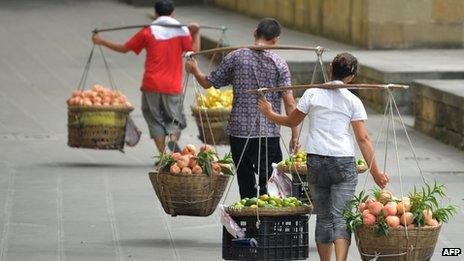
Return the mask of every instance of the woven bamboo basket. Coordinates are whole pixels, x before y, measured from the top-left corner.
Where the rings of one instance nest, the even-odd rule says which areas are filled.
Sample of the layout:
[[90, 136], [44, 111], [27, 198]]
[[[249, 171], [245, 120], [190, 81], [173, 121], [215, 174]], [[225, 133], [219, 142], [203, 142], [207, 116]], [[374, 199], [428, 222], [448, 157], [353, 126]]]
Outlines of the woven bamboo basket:
[[124, 148], [125, 128], [127, 117], [134, 108], [120, 107], [85, 107], [73, 106], [68, 108], [68, 146], [78, 148], [102, 149], [109, 150], [120, 150]]
[[307, 175], [308, 170], [306, 164], [303, 165], [298, 167], [294, 166], [287, 166], [283, 167], [282, 165], [277, 165], [277, 169], [285, 173], [292, 174]]
[[225, 131], [228, 123], [229, 117], [231, 110], [227, 109], [200, 109], [196, 106], [192, 106], [191, 109], [197, 125], [199, 132], [199, 138], [203, 143], [214, 145], [214, 143], [218, 145], [225, 145], [229, 144], [229, 140], [228, 136]]
[[357, 230], [355, 234], [357, 244], [362, 260], [372, 260], [376, 255], [380, 255], [378, 260], [400, 261], [427, 260], [431, 260], [439, 234], [442, 224], [435, 227], [424, 227], [408, 229], [408, 236], [407, 238], [404, 228], [390, 228], [388, 236], [378, 236], [372, 227], [364, 227]]
[[150, 172], [149, 177], [157, 196], [161, 203], [166, 213], [175, 216], [179, 215], [194, 216], [209, 216], [214, 212], [223, 194], [229, 180], [229, 176], [223, 175], [215, 175], [209, 176], [205, 174], [196, 175], [175, 174], [164, 172]]
[[[258, 211], [259, 216], [288, 216], [308, 214], [312, 212], [312, 207], [308, 205], [301, 205], [303, 206], [295, 207], [270, 208], [259, 208]], [[232, 216], [257, 216], [257, 208], [244, 207], [239, 209], [237, 208], [229, 207], [225, 209], [227, 213]]]

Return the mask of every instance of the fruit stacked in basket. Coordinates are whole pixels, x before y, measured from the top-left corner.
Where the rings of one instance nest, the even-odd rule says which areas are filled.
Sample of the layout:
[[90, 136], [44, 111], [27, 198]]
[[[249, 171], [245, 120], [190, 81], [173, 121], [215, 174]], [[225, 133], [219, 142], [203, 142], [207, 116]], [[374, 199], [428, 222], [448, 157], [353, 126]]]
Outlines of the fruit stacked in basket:
[[228, 213], [233, 216], [251, 216], [256, 215], [256, 210], [259, 209], [259, 215], [268, 216], [291, 215], [307, 214], [311, 212], [312, 207], [306, 204], [302, 203], [302, 201], [294, 197], [289, 197], [283, 198], [276, 196], [270, 196], [266, 194], [257, 197], [249, 198], [245, 198], [238, 201], [230, 205], [227, 209]]
[[198, 152], [195, 146], [191, 144], [184, 146], [181, 152], [167, 153], [161, 154], [159, 157], [158, 169], [162, 172], [168, 172], [174, 174], [196, 175], [196, 174], [219, 175], [233, 175], [235, 167], [232, 159], [231, 154], [227, 154], [223, 159], [219, 159], [217, 154], [211, 146], [206, 144], [201, 146]]
[[68, 107], [68, 146], [76, 148], [83, 148], [113, 150], [121, 150], [124, 148], [126, 124], [129, 115], [133, 108], [124, 95], [118, 91], [113, 91], [96, 83], [90, 90], [76, 90], [67, 101]]
[[204, 145], [200, 147], [199, 151], [192, 145], [188, 145], [183, 148], [181, 153], [165, 153], [160, 155], [157, 164], [157, 170], [149, 173], [149, 177], [157, 196], [161, 203], [165, 212], [173, 216], [179, 215], [196, 216], [208, 216], [212, 214], [216, 208], [227, 186], [230, 176], [234, 174], [235, 166], [229, 153], [223, 159], [219, 159], [217, 154], [210, 145]]
[[287, 159], [283, 160], [282, 161], [278, 163], [277, 168], [281, 171], [287, 173], [305, 175], [307, 174], [307, 153], [304, 151], [299, 151], [299, 152], [292, 155]]
[[225, 109], [229, 110], [232, 108], [233, 94], [233, 90], [229, 89], [222, 91], [212, 87], [206, 90], [206, 95], [198, 93], [196, 95], [196, 106], [201, 109]]
[[363, 191], [347, 204], [343, 214], [348, 226], [355, 234], [359, 250], [363, 260], [369, 260], [377, 254], [379, 258], [395, 256], [395, 260], [429, 260], [435, 247], [442, 224], [447, 221], [456, 211], [456, 207], [452, 205], [441, 206], [439, 199], [445, 196], [444, 186], [436, 183], [432, 186], [427, 184], [421, 190], [415, 189], [406, 196], [397, 198], [388, 190], [373, 189], [371, 195], [366, 195]]
[[193, 117], [194, 116], [199, 132], [198, 138], [204, 143], [214, 145], [224, 145], [229, 144], [229, 136], [225, 133], [232, 107], [233, 97], [233, 93], [232, 89], [229, 89], [222, 91], [212, 87], [207, 89], [205, 95], [196, 92], [196, 103], [191, 108]]
[[298, 207], [304, 205], [301, 201], [294, 197], [281, 198], [277, 196], [270, 196], [265, 194], [256, 199], [256, 197], [250, 198], [245, 198], [240, 200], [236, 202], [229, 207], [233, 208], [237, 208], [239, 209], [244, 207], [257, 208], [270, 208], [293, 207]]
[[[307, 153], [304, 151], [299, 151], [288, 158], [278, 163], [277, 167], [280, 171], [291, 174], [307, 175], [308, 170], [307, 167]], [[363, 159], [356, 159], [356, 168], [358, 173], [362, 173], [367, 171], [368, 167], [366, 163]]]
[[99, 84], [94, 84], [90, 90], [77, 90], [73, 92], [72, 96], [67, 101], [68, 106], [94, 107], [98, 108], [103, 107], [107, 108], [110, 107], [127, 107], [131, 108], [133, 106], [128, 101], [126, 96], [119, 91], [114, 91]]

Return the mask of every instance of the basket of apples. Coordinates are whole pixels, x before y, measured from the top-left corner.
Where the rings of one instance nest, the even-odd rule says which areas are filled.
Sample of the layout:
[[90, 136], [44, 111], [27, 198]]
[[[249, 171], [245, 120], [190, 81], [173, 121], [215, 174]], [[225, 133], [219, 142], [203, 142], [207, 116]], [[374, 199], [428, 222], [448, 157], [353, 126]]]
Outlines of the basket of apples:
[[79, 148], [104, 149], [116, 149], [120, 150], [124, 148], [125, 129], [127, 118], [129, 114], [133, 109], [132, 105], [128, 102], [126, 96], [118, 91], [113, 91], [96, 83], [90, 90], [83, 91], [79, 90], [74, 91], [71, 97], [67, 100], [68, 110], [68, 146]]
[[179, 215], [196, 216], [209, 216], [214, 212], [223, 194], [228, 182], [230, 176], [234, 174], [235, 168], [230, 154], [227, 154], [223, 159], [219, 159], [217, 154], [210, 145], [203, 145], [198, 152], [194, 145], [188, 145], [183, 148], [181, 153], [166, 153], [160, 155], [157, 170], [149, 173], [149, 177], [157, 196], [161, 203], [166, 213], [175, 216]]
[[372, 195], [366, 195], [363, 191], [347, 204], [343, 214], [349, 228], [354, 232], [359, 252], [363, 261], [375, 258], [394, 260], [431, 260], [442, 225], [456, 212], [456, 207], [452, 205], [441, 206], [437, 197], [445, 197], [444, 186], [434, 183], [433, 187], [427, 184], [420, 190], [415, 189], [405, 197], [397, 198], [388, 190], [372, 189]]

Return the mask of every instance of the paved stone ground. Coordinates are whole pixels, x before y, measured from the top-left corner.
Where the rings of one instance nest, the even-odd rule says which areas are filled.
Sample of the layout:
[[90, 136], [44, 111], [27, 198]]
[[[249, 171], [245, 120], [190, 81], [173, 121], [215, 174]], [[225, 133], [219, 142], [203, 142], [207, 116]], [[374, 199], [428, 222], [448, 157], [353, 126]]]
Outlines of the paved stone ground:
[[[141, 117], [138, 86], [142, 75], [143, 57], [107, 53], [118, 86], [137, 108], [132, 114], [136, 122], [145, 133], [138, 147], [126, 149], [126, 153], [67, 148], [66, 111], [65, 100], [76, 87], [90, 48], [90, 30], [96, 27], [145, 23], [147, 9], [139, 9], [114, 1], [60, 1], [56, 0], [22, 1], [7, 0], [0, 3], [0, 254], [1, 260], [215, 260], [221, 259], [221, 230], [218, 213], [206, 218], [180, 217], [172, 218], [164, 213], [155, 195], [147, 176], [153, 164], [154, 147], [146, 134], [146, 126]], [[410, 130], [425, 176], [430, 179], [435, 179], [447, 184], [449, 199], [463, 209], [463, 193], [464, 153]], [[433, 260], [441, 260], [442, 247], [464, 247], [462, 219], [464, 215], [461, 209], [459, 214], [443, 228]], [[405, 190], [421, 182], [408, 148], [404, 134], [399, 134], [399, 154]], [[89, 84], [98, 83], [106, 84], [104, 68], [98, 55], [89, 79]], [[182, 137], [181, 143], [192, 142], [199, 146], [196, 127], [189, 115], [189, 125]], [[382, 116], [369, 111], [369, 127], [373, 136], [379, 132]], [[388, 161], [392, 179], [392, 189], [399, 194], [398, 180], [392, 153]], [[127, 31], [104, 35], [115, 40], [126, 40], [134, 32]], [[234, 181], [227, 203], [238, 199], [237, 187]], [[359, 260], [359, 255], [353, 243], [349, 260]], [[193, 102], [192, 87], [190, 84], [187, 94], [187, 105]], [[314, 244], [311, 240], [310, 257], [317, 260]], [[284, 137], [288, 138], [289, 130], [283, 129]], [[220, 147], [220, 153], [226, 152], [228, 147]], [[377, 156], [383, 159], [381, 147]], [[186, 13], [188, 9], [179, 9], [179, 13]], [[311, 232], [315, 218], [311, 217]], [[443, 260], [459, 260], [448, 257]], [[205, 23], [209, 23], [204, 13]]]

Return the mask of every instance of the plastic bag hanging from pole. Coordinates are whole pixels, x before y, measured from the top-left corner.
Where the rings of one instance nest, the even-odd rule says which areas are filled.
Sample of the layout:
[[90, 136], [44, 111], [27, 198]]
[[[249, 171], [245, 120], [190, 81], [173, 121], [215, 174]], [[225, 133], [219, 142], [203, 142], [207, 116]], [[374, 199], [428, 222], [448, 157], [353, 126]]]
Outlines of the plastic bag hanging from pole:
[[139, 141], [141, 137], [142, 132], [139, 129], [135, 124], [131, 117], [129, 116], [128, 115], [125, 129], [125, 142], [128, 146], [132, 147], [136, 145]]
[[290, 178], [284, 173], [278, 170], [277, 168], [277, 164], [273, 162], [272, 166], [273, 170], [272, 174], [267, 183], [267, 190], [269, 195], [272, 196], [277, 196], [283, 198], [285, 198], [291, 195], [292, 191], [292, 182]]

